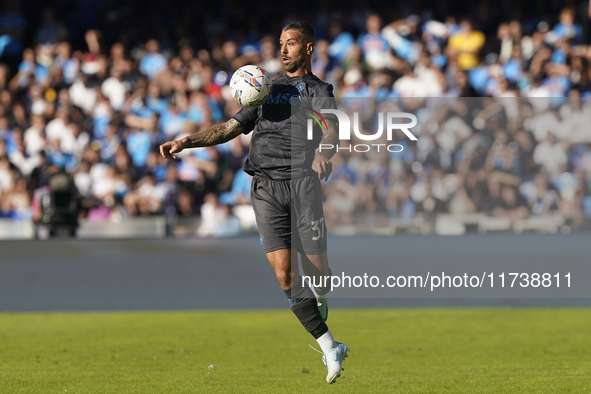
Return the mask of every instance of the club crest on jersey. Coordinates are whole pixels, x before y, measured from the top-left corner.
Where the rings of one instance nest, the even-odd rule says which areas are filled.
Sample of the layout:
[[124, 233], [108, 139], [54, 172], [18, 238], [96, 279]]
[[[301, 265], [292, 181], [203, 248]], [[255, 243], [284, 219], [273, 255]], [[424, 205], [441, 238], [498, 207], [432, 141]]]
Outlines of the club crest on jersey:
[[296, 85], [296, 89], [301, 92], [306, 86], [305, 82], [301, 82]]

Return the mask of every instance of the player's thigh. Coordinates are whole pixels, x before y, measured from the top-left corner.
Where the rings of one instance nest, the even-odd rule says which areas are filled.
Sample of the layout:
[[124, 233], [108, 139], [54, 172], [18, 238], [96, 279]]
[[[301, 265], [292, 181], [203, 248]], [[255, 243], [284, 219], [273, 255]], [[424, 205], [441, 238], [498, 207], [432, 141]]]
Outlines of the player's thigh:
[[292, 187], [293, 196], [292, 205], [293, 218], [298, 238], [303, 254], [308, 255], [322, 255], [327, 249], [326, 227], [323, 208], [320, 181], [316, 176], [302, 178], [297, 180]]
[[312, 276], [324, 276], [330, 274], [328, 259], [326, 250], [320, 254], [312, 255], [301, 254], [301, 259], [302, 269], [305, 275]]
[[254, 177], [251, 188], [251, 199], [261, 243], [266, 254], [283, 249], [291, 249], [292, 227], [292, 217], [289, 205], [289, 200], [286, 201], [285, 195], [289, 196], [289, 191], [287, 187], [280, 182], [274, 182], [270, 180]]

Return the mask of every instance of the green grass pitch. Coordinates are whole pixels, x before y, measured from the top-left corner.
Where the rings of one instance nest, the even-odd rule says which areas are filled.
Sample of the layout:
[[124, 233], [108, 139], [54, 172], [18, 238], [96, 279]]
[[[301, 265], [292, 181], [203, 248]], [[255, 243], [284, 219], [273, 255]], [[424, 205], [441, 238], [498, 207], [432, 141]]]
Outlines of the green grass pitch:
[[337, 340], [346, 343], [352, 350], [344, 364], [345, 370], [334, 386], [325, 382], [326, 370], [319, 355], [309, 348], [308, 344], [319, 347], [289, 311], [211, 311], [74, 313], [0, 313], [0, 394], [32, 393], [118, 393], [453, 393], [591, 393], [591, 309], [332, 309], [328, 323]]

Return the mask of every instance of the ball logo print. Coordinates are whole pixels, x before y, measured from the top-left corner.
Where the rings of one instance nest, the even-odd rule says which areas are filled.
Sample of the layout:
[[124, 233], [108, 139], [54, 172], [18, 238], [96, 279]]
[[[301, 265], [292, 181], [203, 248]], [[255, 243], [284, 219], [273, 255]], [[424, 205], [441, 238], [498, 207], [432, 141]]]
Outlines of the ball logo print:
[[234, 90], [233, 96], [234, 100], [239, 103], [240, 103], [240, 96], [242, 92], [241, 90], [236, 90], [235, 92]]
[[240, 68], [234, 73], [230, 81], [230, 89], [233, 97], [236, 102], [244, 107], [256, 107], [264, 103], [270, 97], [272, 90], [272, 81], [268, 74], [260, 67], [252, 65], [248, 65]]

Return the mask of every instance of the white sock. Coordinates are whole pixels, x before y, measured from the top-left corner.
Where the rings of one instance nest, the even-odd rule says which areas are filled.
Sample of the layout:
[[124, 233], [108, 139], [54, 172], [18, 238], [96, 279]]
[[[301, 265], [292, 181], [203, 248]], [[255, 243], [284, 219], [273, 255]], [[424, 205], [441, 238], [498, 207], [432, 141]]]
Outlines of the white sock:
[[320, 297], [316, 291], [316, 288], [313, 286], [309, 285], [309, 286], [315, 297], [317, 300]]
[[335, 342], [333, 337], [330, 331], [327, 331], [327, 332], [317, 339], [317, 341], [323, 352], [325, 353], [333, 347]]

